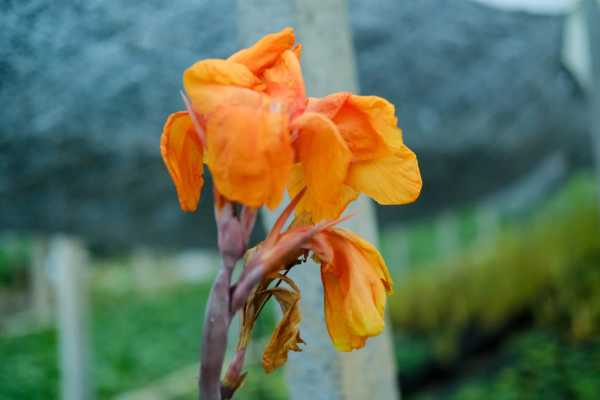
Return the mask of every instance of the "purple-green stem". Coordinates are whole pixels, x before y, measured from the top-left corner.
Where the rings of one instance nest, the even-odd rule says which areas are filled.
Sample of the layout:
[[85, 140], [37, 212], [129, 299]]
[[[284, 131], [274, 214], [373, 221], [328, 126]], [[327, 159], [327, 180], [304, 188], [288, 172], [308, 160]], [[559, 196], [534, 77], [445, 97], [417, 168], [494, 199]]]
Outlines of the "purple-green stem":
[[218, 230], [218, 244], [221, 257], [221, 265], [217, 276], [212, 286], [207, 305], [203, 330], [201, 349], [201, 364], [199, 378], [199, 399], [204, 400], [221, 400], [221, 375], [227, 344], [227, 335], [232, 316], [230, 303], [231, 279], [236, 263], [242, 258], [247, 248], [249, 239], [256, 217], [256, 210], [242, 206], [240, 217], [236, 216], [234, 204], [228, 201], [217, 201], [218, 193], [215, 193], [215, 218]]
[[243, 305], [254, 288], [266, 274], [289, 263], [295, 263], [310, 238], [319, 231], [340, 221], [316, 225], [308, 229], [301, 229], [281, 234], [283, 226], [304, 193], [304, 190], [297, 194], [279, 217], [263, 244], [262, 252], [255, 253], [245, 266], [237, 285], [232, 286], [231, 279], [236, 264], [243, 256], [246, 251], [252, 229], [256, 219], [256, 209], [242, 207], [239, 216], [235, 213], [235, 204], [228, 201], [215, 191], [215, 218], [218, 230], [218, 245], [222, 263], [210, 293], [205, 316], [201, 349], [201, 364], [199, 382], [199, 395], [201, 400], [215, 400], [230, 399], [243, 379], [242, 370], [245, 357], [245, 348], [239, 349], [227, 372], [225, 384], [221, 384], [221, 376], [227, 344], [227, 335], [231, 319]]
[[200, 388], [200, 399], [205, 400], [220, 400], [221, 374], [224, 357], [227, 345], [227, 335], [231, 318], [229, 310], [230, 306], [230, 288], [231, 276], [235, 263], [227, 265], [224, 261], [214, 282], [209, 298], [204, 322], [201, 352], [201, 362], [199, 388]]

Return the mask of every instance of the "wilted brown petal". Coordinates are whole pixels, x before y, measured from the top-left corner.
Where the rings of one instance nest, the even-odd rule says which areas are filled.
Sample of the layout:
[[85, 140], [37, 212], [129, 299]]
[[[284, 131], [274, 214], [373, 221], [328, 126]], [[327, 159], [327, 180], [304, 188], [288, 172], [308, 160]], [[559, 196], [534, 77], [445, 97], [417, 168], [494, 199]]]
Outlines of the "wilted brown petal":
[[276, 298], [282, 310], [283, 316], [273, 333], [263, 355], [263, 366], [266, 372], [270, 372], [284, 365], [287, 361], [289, 351], [302, 351], [299, 345], [306, 343], [300, 338], [299, 327], [301, 319], [300, 304], [300, 290], [290, 278], [282, 275], [282, 279], [289, 285], [290, 289], [281, 287], [277, 287], [268, 289], [269, 293]]

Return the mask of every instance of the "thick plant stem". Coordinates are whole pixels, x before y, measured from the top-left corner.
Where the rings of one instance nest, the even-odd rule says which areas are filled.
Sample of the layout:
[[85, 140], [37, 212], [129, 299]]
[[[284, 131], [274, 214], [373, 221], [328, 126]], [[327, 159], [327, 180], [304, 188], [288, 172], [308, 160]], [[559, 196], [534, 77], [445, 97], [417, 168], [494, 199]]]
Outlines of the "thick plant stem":
[[220, 378], [227, 345], [227, 334], [231, 318], [229, 311], [231, 274], [235, 263], [229, 265], [224, 260], [221, 266], [219, 273], [214, 282], [209, 298], [204, 322], [202, 343], [201, 350], [201, 363], [199, 383], [199, 399], [204, 400], [220, 400]]
[[238, 260], [242, 258], [247, 248], [250, 235], [256, 219], [256, 209], [242, 207], [240, 215], [236, 215], [234, 204], [223, 197], [215, 189], [215, 218], [218, 230], [218, 245], [222, 262], [217, 276], [213, 284], [206, 308], [201, 347], [201, 364], [198, 384], [199, 388], [199, 398], [203, 400], [221, 400], [221, 375], [227, 344], [227, 335], [232, 316], [231, 311], [231, 282], [233, 271]]

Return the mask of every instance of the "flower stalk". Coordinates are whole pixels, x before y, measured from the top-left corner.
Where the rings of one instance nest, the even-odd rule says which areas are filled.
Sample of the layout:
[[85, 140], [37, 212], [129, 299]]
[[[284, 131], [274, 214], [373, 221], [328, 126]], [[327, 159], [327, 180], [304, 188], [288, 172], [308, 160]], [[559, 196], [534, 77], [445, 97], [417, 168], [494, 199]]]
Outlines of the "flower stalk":
[[221, 262], [218, 274], [213, 284], [209, 297], [205, 317], [201, 349], [201, 362], [199, 382], [199, 398], [203, 400], [221, 400], [221, 383], [220, 378], [227, 345], [227, 334], [232, 317], [230, 301], [231, 295], [231, 279], [236, 264], [243, 256], [246, 250], [252, 229], [256, 219], [256, 210], [242, 205], [239, 217], [235, 212], [235, 204], [225, 199], [215, 189], [215, 218], [218, 230], [218, 244]]

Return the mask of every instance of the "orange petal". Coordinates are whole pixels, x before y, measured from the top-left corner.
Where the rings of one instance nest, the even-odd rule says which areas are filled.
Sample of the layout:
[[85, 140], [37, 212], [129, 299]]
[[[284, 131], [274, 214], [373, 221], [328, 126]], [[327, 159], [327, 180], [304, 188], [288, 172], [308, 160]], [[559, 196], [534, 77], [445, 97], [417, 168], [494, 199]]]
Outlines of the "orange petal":
[[187, 112], [177, 112], [170, 115], [165, 124], [161, 138], [161, 154], [168, 170], [175, 185], [181, 208], [185, 211], [195, 211], [200, 198], [201, 190], [204, 182], [203, 175], [203, 150], [199, 138], [194, 130], [192, 122]]
[[299, 42], [292, 50], [296, 56], [299, 62], [301, 60], [302, 50], [302, 46]]
[[413, 202], [419, 196], [422, 186], [422, 182], [418, 165], [415, 154], [405, 146], [401, 146], [390, 155], [383, 158], [353, 163], [350, 168], [346, 183], [354, 189], [372, 198], [380, 204], [387, 205], [397, 205]]
[[263, 76], [264, 81], [266, 85], [266, 93], [273, 98], [281, 100], [287, 106], [291, 118], [294, 118], [303, 112], [306, 107], [307, 100], [305, 96], [305, 91], [303, 78], [298, 57], [292, 50], [286, 50], [272, 67], [265, 70]]
[[397, 127], [394, 106], [382, 98], [374, 96], [357, 96], [343, 92], [331, 95], [321, 99], [310, 99], [307, 110], [323, 113], [333, 120], [352, 152], [353, 160], [358, 161], [369, 160], [390, 154], [390, 147], [402, 146], [402, 131]]
[[321, 276], [324, 289], [324, 304], [326, 324], [332, 342], [336, 349], [346, 352], [364, 347], [367, 338], [357, 335], [349, 328], [344, 314], [339, 310], [343, 310], [345, 306], [344, 297], [344, 289], [342, 289], [342, 283], [335, 274], [325, 271], [322, 267]]
[[349, 351], [364, 346], [366, 338], [380, 334], [384, 327], [384, 311], [386, 299], [387, 286], [392, 284], [386, 266], [378, 252], [373, 246], [352, 233], [338, 229], [330, 229], [317, 234], [313, 242], [313, 249], [321, 261], [321, 272], [325, 295], [325, 314], [329, 333], [336, 348], [342, 351]]
[[295, 143], [297, 159], [301, 163], [304, 179], [310, 199], [304, 204], [310, 204], [311, 208], [310, 212], [317, 222], [321, 217], [335, 219], [343, 210], [339, 210], [340, 202], [340, 196], [346, 179], [351, 158], [350, 151], [332, 121], [319, 113], [305, 113], [294, 121], [293, 129], [298, 131], [298, 138]]
[[335, 117], [341, 108], [346, 102], [351, 95], [351, 93], [347, 92], [341, 92], [339, 93], [332, 94], [322, 98], [310, 98], [307, 107], [307, 112], [315, 112], [323, 114], [332, 120]]
[[246, 97], [255, 97], [259, 95], [251, 90], [251, 89], [260, 84], [259, 79], [247, 68], [243, 65], [225, 60], [213, 59], [199, 61], [193, 65], [184, 72], [183, 81], [184, 88], [189, 96], [196, 111], [205, 114], [214, 110], [219, 104], [237, 102], [243, 102]]
[[[336, 197], [332, 197], [335, 203], [331, 203], [324, 207], [320, 201], [320, 195], [316, 194], [308, 187], [306, 192], [296, 207], [296, 219], [294, 224], [297, 226], [312, 224], [324, 220], [333, 220], [339, 217], [346, 208], [349, 203], [357, 198], [359, 193], [354, 190], [346, 184], [342, 184], [341, 188]], [[288, 191], [291, 198], [295, 197], [306, 185], [304, 178], [303, 168], [301, 164], [295, 164], [292, 168], [288, 185]]]
[[391, 276], [384, 260], [382, 256], [379, 252], [376, 247], [358, 235], [348, 230], [337, 228], [331, 229], [339, 236], [352, 243], [353, 246], [357, 248], [368, 261], [370, 265], [374, 267], [386, 290], [387, 294], [392, 294], [392, 284], [393, 284]]
[[294, 30], [288, 26], [279, 32], [266, 35], [252, 46], [248, 48], [239, 51], [232, 55], [228, 60], [245, 65], [250, 71], [257, 75], [261, 74], [264, 70], [274, 64], [283, 52], [290, 49], [294, 46], [295, 39]]
[[264, 98], [257, 104], [225, 105], [218, 107], [207, 120], [207, 163], [212, 173], [217, 190], [230, 200], [239, 202], [252, 207], [259, 207], [264, 204], [273, 210], [282, 200], [290, 169], [293, 162], [293, 151], [289, 139], [286, 114], [272, 109], [268, 101]]
[[398, 121], [395, 113], [395, 109], [394, 105], [385, 99], [377, 96], [362, 96], [352, 95], [346, 105], [366, 115], [369, 123], [375, 132], [376, 131], [387, 145], [392, 148], [400, 147], [403, 145], [402, 132], [398, 125]]

